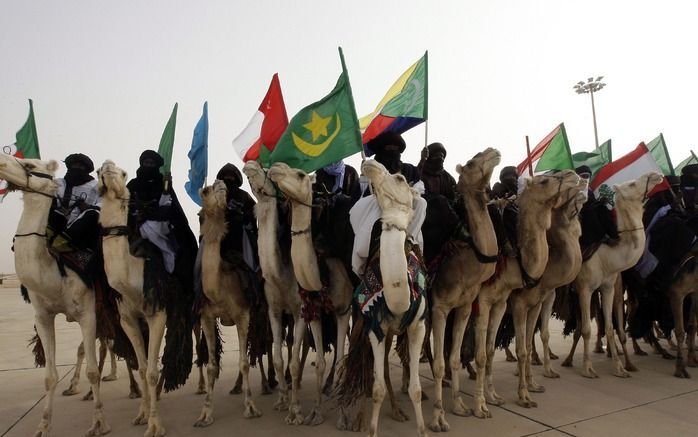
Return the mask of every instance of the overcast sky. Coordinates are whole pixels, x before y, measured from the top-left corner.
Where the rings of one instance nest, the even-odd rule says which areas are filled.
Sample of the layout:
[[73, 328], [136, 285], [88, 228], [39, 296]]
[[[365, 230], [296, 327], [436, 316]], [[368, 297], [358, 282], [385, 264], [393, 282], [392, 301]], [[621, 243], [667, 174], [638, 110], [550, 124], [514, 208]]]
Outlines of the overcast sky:
[[[225, 162], [241, 163], [230, 142], [241, 131], [263, 98], [273, 74], [278, 71], [289, 116], [330, 92], [341, 70], [337, 47], [343, 47], [359, 116], [369, 113], [403, 71], [429, 49], [429, 141], [441, 141], [449, 149], [445, 165], [449, 171], [489, 145], [502, 151], [502, 165], [518, 164], [525, 155], [525, 135], [530, 135], [532, 147], [560, 122], [565, 122], [572, 152], [594, 149], [590, 97], [577, 95], [572, 88], [577, 81], [602, 74], [607, 85], [596, 97], [599, 140], [612, 138], [615, 157], [664, 132], [674, 164], [685, 158], [696, 143], [697, 90], [692, 85], [698, 74], [694, 45], [698, 39], [693, 2], [653, 1], [499, 1], [493, 0], [423, 1], [180, 1], [116, 2], [3, 0], [0, 24], [0, 145], [9, 145], [28, 114], [27, 98], [33, 98], [42, 157], [62, 160], [69, 153], [84, 152], [98, 164], [109, 158], [133, 175], [141, 150], [156, 147], [174, 102], [179, 102], [173, 169], [174, 185], [197, 233], [196, 206], [184, 192], [192, 134], [205, 100], [209, 100], [209, 172], [212, 177]], [[0, 207], [0, 273], [15, 270], [10, 245], [21, 210], [21, 194], [13, 192]], [[424, 138], [423, 124], [405, 135], [408, 145], [403, 161], [417, 163]], [[348, 161], [358, 167], [357, 156]]]

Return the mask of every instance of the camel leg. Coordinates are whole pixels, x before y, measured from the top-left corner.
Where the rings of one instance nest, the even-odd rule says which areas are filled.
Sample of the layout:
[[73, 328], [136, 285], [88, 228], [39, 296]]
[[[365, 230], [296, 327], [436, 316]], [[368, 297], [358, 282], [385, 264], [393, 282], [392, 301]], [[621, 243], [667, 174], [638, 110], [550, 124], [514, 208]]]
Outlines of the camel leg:
[[238, 335], [238, 339], [240, 347], [239, 361], [239, 370], [243, 376], [244, 411], [243, 416], [246, 418], [254, 418], [261, 417], [261, 413], [257, 408], [253, 400], [249, 380], [249, 370], [250, 368], [248, 354], [248, 337], [250, 316], [249, 309], [241, 315], [240, 320], [236, 320], [236, 324]]
[[484, 393], [485, 377], [485, 369], [487, 358], [487, 329], [490, 317], [490, 304], [483, 299], [479, 300], [479, 313], [476, 319], [475, 329], [476, 331], [476, 350], [475, 354], [476, 372], [476, 387], [474, 393], [474, 404], [473, 415], [479, 418], [491, 418], [492, 416], [486, 404]]
[[[604, 331], [602, 329], [600, 320], [603, 315], [597, 312], [596, 316], [597, 334], [594, 350], [594, 353], [601, 354], [605, 353], [603, 346], [603, 341], [602, 339]], [[608, 343], [608, 338], [607, 341]]]
[[686, 337], [683, 313], [683, 304], [684, 296], [676, 291], [672, 288], [670, 291], [670, 298], [675, 327], [674, 329], [676, 338], [677, 347], [676, 362], [674, 376], [680, 378], [691, 378], [686, 369], [686, 364], [683, 357], [683, 349]]
[[46, 391], [46, 401], [41, 420], [34, 437], [48, 437], [50, 432], [52, 416], [54, 392], [58, 381], [58, 375], [55, 360], [55, 327], [54, 325], [55, 315], [42, 312], [40, 313], [35, 306], [36, 312], [35, 319], [36, 329], [43, 346], [46, 362], [45, 378], [44, 379]]
[[[98, 365], [98, 369], [100, 377], [101, 377], [106, 359], [106, 355], [108, 349], [106, 341], [100, 340], [99, 355]], [[93, 400], [93, 392], [91, 387], [88, 393], [81, 399], [84, 401]], [[104, 378], [101, 379], [104, 380]]]
[[[207, 315], [202, 315], [200, 319], [200, 326], [203, 331], [208, 348], [209, 346], [208, 361], [206, 368], [208, 374], [207, 385], [204, 389], [205, 396], [204, 405], [200, 414], [194, 425], [196, 427], [205, 427], [210, 425], [214, 422], [213, 415], [213, 399], [215, 382], [219, 375], [219, 365], [214, 349], [209, 345], [215, 345], [215, 341], [216, 337], [215, 332], [216, 319]], [[242, 349], [239, 355], [243, 355]]]
[[334, 378], [337, 371], [337, 365], [341, 365], [343, 361], [345, 350], [346, 338], [349, 328], [350, 311], [342, 315], [337, 315], [337, 341], [335, 346], [335, 350], [332, 367], [325, 383], [324, 392], [328, 394], [331, 394], [334, 384]]
[[271, 354], [276, 372], [280, 377], [279, 380], [279, 396], [273, 407], [280, 412], [288, 409], [288, 385], [285, 377], [283, 377], [284, 373], [284, 364], [282, 347], [283, 335], [283, 330], [281, 314], [277, 314], [270, 308], [268, 312], [272, 331], [273, 341], [273, 353]]
[[101, 370], [97, 363], [96, 350], [96, 320], [94, 310], [83, 316], [79, 323], [82, 333], [85, 352], [87, 377], [90, 382], [94, 408], [92, 421], [92, 425], [85, 435], [89, 436], [96, 436], [109, 433], [111, 429], [104, 417], [100, 388]]
[[292, 384], [291, 397], [287, 415], [284, 422], [289, 425], [298, 425], [302, 424], [304, 419], [302, 413], [299, 397], [301, 364], [300, 363], [300, 350], [306, 331], [306, 326], [299, 313], [294, 316], [294, 339], [290, 364]]
[[516, 357], [512, 352], [509, 345], [506, 345], [504, 349], [506, 358], [505, 358], [507, 362], [517, 362], [517, 358]]
[[459, 377], [462, 366], [460, 353], [466, 329], [472, 308], [472, 303], [467, 304], [455, 309], [451, 350], [449, 358], [449, 365], [452, 377], [451, 382], [451, 389], [453, 405], [452, 412], [458, 416], [467, 417], [472, 415], [472, 410], [466, 406], [461, 396], [460, 389], [460, 381]]
[[617, 333], [624, 356], [625, 363], [624, 365], [624, 369], [630, 372], [634, 372], [638, 371], [637, 367], [630, 361], [630, 355], [627, 349], [627, 336], [624, 327], [625, 326], [624, 313], [623, 290], [620, 275], [618, 275], [614, 289], [614, 297], [613, 306], [618, 326]]
[[[417, 433], [418, 437], [426, 437], [426, 432], [421, 403], [422, 397], [422, 392], [419, 374], [419, 362], [425, 336], [425, 324], [417, 317], [407, 329], [407, 333], [409, 345], [410, 374], [409, 395], [413, 405], [417, 424]], [[425, 304], [423, 301], [422, 305], [424, 308]], [[377, 422], [375, 428], [377, 431]]]
[[[607, 347], [611, 352], [614, 368], [613, 374], [618, 377], [628, 378], [630, 375], [624, 368], [622, 363], [618, 355], [616, 348], [615, 336], [613, 324], [614, 288], [613, 284], [603, 283], [601, 286], [601, 292], [603, 312]], [[622, 319], [618, 321], [619, 327], [622, 322]]]
[[693, 293], [690, 297], [692, 300], [692, 306], [693, 312], [692, 317], [692, 321], [690, 324], [687, 341], [688, 350], [687, 357], [687, 365], [690, 367], [698, 367], [698, 361], [696, 358], [695, 344], [696, 338], [696, 334], [698, 331], [698, 293]]
[[147, 429], [143, 437], [157, 437], [164, 436], [166, 432], [159, 415], [158, 404], [157, 387], [160, 375], [158, 368], [159, 354], [164, 335], [166, 324], [166, 312], [160, 311], [146, 318], [149, 331], [149, 336], [146, 377], [147, 381], [147, 389], [150, 395], [149, 414]]
[[636, 339], [635, 338], [631, 338], [634, 352], [635, 355], [641, 356], [645, 356], [648, 354], [642, 350], [639, 345]]
[[[195, 394], [199, 395], [202, 394], [206, 394], [206, 381], [204, 376], [204, 372], [203, 365], [198, 366], [198, 373], [199, 375], [197, 387]], [[202, 335], [206, 335], [202, 333], [201, 319], [194, 324], [193, 330], [195, 341], [195, 351], [199, 351], [199, 346], [202, 340]], [[212, 347], [207, 341], [207, 345], [209, 356], [210, 358], [210, 354], [215, 354], [215, 342]]]
[[488, 403], [497, 406], [505, 404], [504, 398], [497, 394], [493, 382], [493, 360], [495, 352], [495, 347], [496, 335], [502, 319], [506, 311], [507, 305], [506, 299], [492, 306], [490, 320], [488, 324], [486, 351], [486, 356], [485, 379], [485, 396]]
[[108, 341], [107, 345], [107, 349], [109, 353], [110, 359], [110, 374], [103, 377], [101, 381], [113, 381], [118, 379], [117, 371], [117, 363], [116, 356], [113, 350], [113, 343]]
[[[273, 338], [267, 341], [267, 355], [268, 381], [270, 390], [272, 390], [278, 386], [278, 382], [276, 378], [277, 374], [273, 360]], [[263, 392], [263, 394], [271, 394], [274, 392], [266, 393]]]
[[62, 396], [69, 396], [74, 395], [80, 392], [78, 385], [83, 362], [85, 357], [84, 342], [81, 342], [78, 348], [77, 353], [77, 359], [74, 373], [71, 379], [69, 388], [68, 388], [62, 392]]
[[549, 344], [550, 336], [549, 323], [552, 316], [552, 310], [555, 298], [555, 290], [544, 299], [542, 304], [540, 317], [541, 323], [540, 333], [543, 349], [543, 365], [544, 369], [543, 376], [550, 378], [558, 378], [561, 376], [551, 368], [551, 353]]
[[131, 343], [137, 358], [139, 375], [141, 379], [141, 383], [144, 388], [137, 416], [131, 421], [135, 425], [142, 425], [148, 422], [150, 398], [150, 393], [148, 389], [147, 376], [147, 361], [145, 348], [145, 344], [138, 320], [130, 314], [120, 311], [121, 315], [120, 322], [123, 329]]
[[242, 373], [239, 371], [237, 375], [236, 380], [234, 386], [230, 391], [229, 394], [234, 395], [241, 394], [242, 392]]
[[537, 366], [543, 365], [542, 364], [542, 360], [541, 362], [540, 357], [537, 351], [535, 339], [535, 337], [531, 338], [530, 347], [531, 364]]
[[512, 310], [515, 327], [516, 348], [518, 375], [518, 396], [517, 405], [527, 408], [537, 407], [537, 403], [531, 399], [526, 382], [527, 377], [526, 370], [528, 360], [529, 350], [527, 342], [527, 328], [529, 312], [523, 298], [517, 298], [512, 300], [513, 306]]
[[132, 399], [141, 398], [142, 394], [137, 381], [136, 380], [133, 375], [133, 370], [127, 360], [126, 363], [127, 367], [127, 371], [129, 378], [129, 383], [130, 389], [129, 398]]
[[579, 341], [581, 337], [581, 323], [581, 319], [578, 319], [578, 327], [574, 330], [573, 335], [573, 343], [567, 357], [561, 364], [562, 367], [573, 367], [573, 358]]
[[[272, 393], [272, 392], [264, 365], [263, 356], [261, 356], [258, 360], [259, 367], [261, 380], [261, 384], [262, 388], [261, 393], [263, 395], [267, 395]], [[272, 369], [273, 372], [273, 366]]]
[[304, 420], [304, 424], [309, 425], [318, 425], [324, 422], [321, 406], [322, 406], [322, 392], [324, 375], [326, 368], [326, 361], [324, 355], [323, 340], [322, 325], [320, 320], [314, 320], [310, 322], [311, 330], [314, 339], [316, 350], [316, 378], [317, 390], [315, 406], [308, 416]]
[[368, 437], [378, 437], [378, 423], [380, 411], [386, 393], [386, 389], [383, 370], [386, 351], [386, 341], [379, 342], [374, 333], [369, 331], [369, 337], [374, 357], [374, 380], [372, 392], [373, 405]]
[[[444, 341], [447, 315], [438, 308], [432, 308], [432, 329], [434, 340], [434, 361], [433, 365], [434, 381], [434, 407], [431, 421], [428, 428], [435, 432], [444, 432], [449, 431], [450, 427], [445, 418], [445, 411], [443, 407], [443, 380], [445, 372], [444, 345]], [[457, 379], [457, 372], [456, 377], [451, 379]]]
[[[578, 287], [577, 291], [579, 295], [579, 301], [581, 312], [581, 333], [584, 343], [584, 351], [582, 376], [589, 378], [597, 378], [598, 376], [594, 370], [589, 354], [590, 350], [591, 320], [590, 314], [591, 298], [592, 291], [585, 287]], [[569, 359], [573, 353], [571, 350]]]
[[[398, 422], [403, 422], [409, 420], [409, 416], [406, 415], [399, 406], [393, 390], [390, 376], [389, 351], [393, 343], [393, 334], [389, 333], [384, 338], [383, 342], [386, 346], [387, 351], [384, 355], [384, 362], [383, 369], [386, 389], [389, 399], [391, 407], [391, 417]], [[405, 373], [405, 371], [403, 367], [403, 377]], [[404, 367], [410, 367], [408, 365]]]
[[[526, 345], [533, 345], [535, 342], [535, 330], [542, 308], [542, 302], [540, 302], [532, 308], [530, 308], [527, 316], [526, 333]], [[528, 350], [528, 355], [526, 358], [526, 364], [525, 368], [526, 372], [526, 385], [529, 392], [538, 393], [545, 392], [545, 387], [539, 384], [533, 379], [532, 368], [532, 354], [531, 350]]]

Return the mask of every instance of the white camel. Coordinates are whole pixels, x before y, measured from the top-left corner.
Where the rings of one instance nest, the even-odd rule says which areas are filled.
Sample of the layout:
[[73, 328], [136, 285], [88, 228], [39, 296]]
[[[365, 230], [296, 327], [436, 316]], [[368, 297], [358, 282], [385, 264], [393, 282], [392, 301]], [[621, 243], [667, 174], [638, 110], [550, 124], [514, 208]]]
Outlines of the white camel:
[[[645, 234], [642, 219], [644, 201], [648, 193], [663, 179], [660, 174], [652, 172], [631, 181], [614, 186], [616, 217], [619, 235], [619, 242], [613, 245], [601, 245], [593, 255], [583, 263], [580, 272], [573, 283], [578, 294], [581, 311], [581, 334], [584, 340], [584, 367], [581, 374], [591, 379], [599, 376], [594, 370], [589, 356], [591, 325], [590, 309], [592, 293], [598, 289], [601, 293], [607, 343], [614, 363], [614, 375], [620, 377], [630, 377], [619, 357], [616, 348], [613, 323], [614, 287], [620, 272], [634, 266], [642, 255], [645, 244]], [[619, 329], [618, 333], [625, 356], [628, 356], [624, 329]], [[623, 326], [623, 311], [616, 311], [618, 318], [618, 326]]]
[[56, 365], [56, 345], [54, 319], [57, 314], [65, 314], [68, 321], [76, 321], [80, 325], [87, 363], [87, 376], [94, 395], [92, 424], [86, 434], [91, 436], [106, 434], [111, 430], [105, 419], [100, 391], [100, 376], [96, 355], [96, 320], [94, 291], [87, 287], [74, 271], [67, 269], [65, 277], [61, 275], [56, 261], [48, 252], [46, 234], [49, 212], [58, 187], [53, 178], [58, 167], [57, 162], [31, 159], [20, 159], [0, 153], [0, 178], [5, 179], [12, 189], [24, 191], [24, 207], [17, 229], [14, 246], [16, 272], [20, 281], [27, 289], [35, 314], [36, 329], [43, 346], [46, 362], [45, 384], [46, 390], [46, 404], [35, 437], [47, 437], [50, 432], [53, 410], [54, 393], [58, 380]]
[[455, 311], [455, 317], [450, 355], [451, 383], [453, 405], [452, 410], [455, 415], [467, 416], [473, 413], [462, 401], [459, 385], [459, 374], [461, 367], [461, 356], [460, 352], [466, 326], [470, 316], [473, 301], [477, 297], [482, 283], [495, 273], [495, 263], [489, 260], [485, 261], [483, 257], [494, 257], [495, 262], [498, 249], [496, 236], [487, 205], [488, 199], [485, 190], [489, 183], [493, 169], [500, 163], [501, 156], [497, 150], [489, 148], [475, 156], [463, 166], [458, 165], [456, 170], [459, 174], [457, 188], [463, 197], [468, 216], [468, 228], [473, 240], [459, 242], [456, 251], [440, 268], [431, 286], [432, 311], [432, 326], [434, 341], [434, 386], [435, 394], [433, 416], [429, 426], [434, 432], [448, 431], [449, 425], [445, 417], [442, 394], [442, 383], [445, 371], [444, 342], [447, 317], [451, 311]]
[[[290, 410], [284, 421], [288, 424], [298, 424], [303, 421], [299, 398], [301, 364], [300, 363], [300, 352], [306, 326], [301, 317], [301, 300], [298, 290], [298, 286], [290, 260], [290, 254], [280, 247], [278, 239], [279, 221], [277, 191], [264, 169], [255, 161], [248, 161], [243, 168], [257, 202], [255, 209], [258, 220], [258, 246], [260, 265], [265, 282], [264, 289], [268, 307], [268, 311], [273, 337], [273, 361], [279, 384], [279, 398], [273, 407], [279, 411]], [[289, 404], [288, 386], [284, 374], [284, 363], [282, 351], [283, 333], [282, 317], [284, 313], [293, 317], [294, 323], [293, 345], [290, 359], [291, 383], [291, 395]]]
[[[320, 267], [313, 242], [312, 224], [311, 226], [314, 175], [309, 176], [302, 170], [294, 169], [283, 163], [275, 163], [269, 170], [269, 177], [277, 184], [278, 188], [291, 202], [291, 233], [292, 237], [291, 256], [294, 272], [300, 286], [309, 291], [321, 291], [324, 286], [320, 273]], [[333, 304], [337, 321], [337, 344], [335, 352], [337, 361], [344, 356], [345, 340], [348, 331], [352, 293], [352, 286], [347, 270], [339, 258], [328, 258], [324, 260], [328, 270], [327, 293]], [[322, 413], [322, 400], [323, 380], [326, 366], [324, 355], [322, 325], [320, 319], [309, 321], [317, 353], [315, 362], [317, 383], [316, 402], [312, 411], [302, 422], [311, 425], [317, 425], [324, 421]], [[300, 408], [299, 415], [292, 423], [296, 424], [301, 423]]]
[[201, 316], [201, 324], [209, 350], [209, 362], [207, 367], [208, 385], [203, 409], [194, 426], [203, 427], [213, 423], [213, 393], [215, 382], [219, 373], [219, 365], [215, 351], [216, 337], [216, 319], [219, 318], [224, 326], [236, 325], [240, 350], [238, 362], [242, 378], [242, 389], [244, 396], [244, 417], [249, 418], [260, 417], [261, 413], [257, 408], [251, 398], [251, 392], [249, 384], [248, 334], [250, 319], [250, 305], [244, 294], [245, 282], [239, 270], [222, 259], [220, 254], [221, 242], [228, 232], [225, 214], [227, 205], [226, 197], [227, 193], [226, 184], [218, 179], [212, 186], [207, 186], [201, 190], [202, 206], [202, 288], [207, 301], [203, 306]]

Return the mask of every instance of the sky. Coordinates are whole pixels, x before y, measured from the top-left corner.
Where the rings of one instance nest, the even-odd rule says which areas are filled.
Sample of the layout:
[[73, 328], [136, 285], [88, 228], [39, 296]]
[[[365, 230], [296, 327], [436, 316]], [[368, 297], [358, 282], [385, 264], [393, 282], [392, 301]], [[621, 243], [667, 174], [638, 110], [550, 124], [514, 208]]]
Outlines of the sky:
[[[691, 85], [698, 75], [696, 9], [692, 2], [658, 1], [473, 0], [439, 1], [213, 1], [197, 2], [174, 0], [99, 2], [84, 0], [45, 1], [3, 0], [0, 25], [0, 146], [11, 144], [27, 116], [29, 98], [33, 99], [42, 158], [61, 160], [73, 152], [88, 154], [98, 166], [107, 158], [134, 175], [141, 151], [156, 147], [175, 101], [179, 106], [172, 172], [176, 191], [196, 233], [198, 208], [183, 191], [189, 163], [187, 155], [204, 100], [209, 102], [209, 182], [226, 161], [241, 166], [230, 142], [245, 126], [263, 98], [273, 74], [278, 72], [289, 116], [330, 92], [341, 70], [337, 47], [343, 48], [359, 117], [371, 112], [393, 82], [428, 49], [429, 53], [429, 103], [428, 142], [441, 141], [448, 150], [445, 167], [450, 171], [486, 147], [495, 147], [502, 152], [502, 165], [517, 165], [525, 156], [525, 135], [530, 136], [531, 148], [560, 122], [564, 122], [573, 153], [595, 148], [590, 97], [574, 93], [573, 84], [601, 74], [607, 86], [595, 96], [599, 141], [612, 138], [616, 157], [663, 132], [674, 164], [684, 159], [696, 144], [695, 120], [698, 91]], [[10, 244], [22, 209], [20, 193], [11, 193], [0, 206], [0, 273], [15, 271]], [[426, 138], [423, 124], [404, 134], [408, 145], [402, 161], [416, 164]], [[356, 155], [347, 161], [358, 168], [360, 160]]]

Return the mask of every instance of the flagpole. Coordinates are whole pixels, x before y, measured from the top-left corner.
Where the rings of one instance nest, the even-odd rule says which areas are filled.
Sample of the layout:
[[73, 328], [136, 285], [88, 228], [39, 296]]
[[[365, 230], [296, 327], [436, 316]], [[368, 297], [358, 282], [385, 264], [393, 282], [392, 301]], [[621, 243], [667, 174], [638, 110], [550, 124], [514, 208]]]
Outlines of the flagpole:
[[529, 169], [529, 173], [532, 178], [533, 175], [532, 167], [531, 154], [529, 140], [529, 138], [527, 134], [525, 137], [526, 141], [527, 157], [528, 165]]

